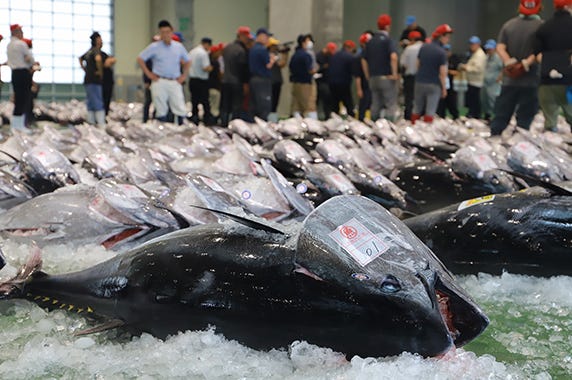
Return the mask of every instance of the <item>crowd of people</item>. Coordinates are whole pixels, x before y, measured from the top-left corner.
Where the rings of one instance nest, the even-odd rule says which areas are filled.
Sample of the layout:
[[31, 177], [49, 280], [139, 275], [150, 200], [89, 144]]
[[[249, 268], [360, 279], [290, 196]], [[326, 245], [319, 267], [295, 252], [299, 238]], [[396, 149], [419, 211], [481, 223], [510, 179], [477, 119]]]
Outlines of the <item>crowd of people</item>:
[[[225, 44], [214, 44], [211, 38], [205, 37], [187, 53], [181, 37], [165, 19], [158, 24], [159, 33], [137, 57], [145, 85], [144, 122], [152, 118], [164, 121], [191, 122], [226, 126], [234, 117], [253, 122], [254, 117], [275, 122], [283, 82], [282, 69], [288, 67], [291, 95], [290, 115], [317, 119], [344, 112], [361, 120], [367, 117], [374, 121], [382, 117], [392, 121], [402, 117], [415, 124], [419, 119], [430, 124], [436, 116], [458, 118], [461, 114], [459, 107], [459, 93], [463, 94], [468, 117], [485, 119], [490, 122], [491, 134], [501, 134], [515, 113], [518, 126], [528, 128], [540, 108], [544, 112], [546, 130], [555, 130], [559, 112], [563, 113], [568, 123], [572, 124], [572, 15], [572, 0], [554, 0], [555, 13], [547, 22], [540, 19], [542, 0], [519, 0], [519, 13], [502, 26], [497, 39], [487, 39], [483, 45], [481, 38], [473, 35], [467, 42], [467, 54], [452, 54], [450, 40], [454, 32], [448, 24], [439, 25], [429, 36], [413, 16], [408, 16], [398, 43], [390, 37], [392, 18], [384, 13], [377, 18], [377, 30], [366, 30], [359, 38], [359, 44], [347, 39], [339, 46], [331, 41], [317, 51], [312, 34], [300, 34], [291, 55], [290, 43], [281, 44], [267, 28], [259, 28], [254, 34], [248, 26], [238, 27], [235, 41]], [[113, 67], [116, 59], [103, 52], [101, 36], [95, 31], [91, 37], [91, 47], [79, 60], [84, 71], [89, 123], [104, 124], [113, 86]], [[15, 107], [12, 128], [26, 129], [26, 114], [30, 109], [33, 70], [38, 67], [31, 51], [31, 41], [24, 40], [21, 25], [15, 24], [10, 27], [12, 37], [8, 47], [8, 64], [12, 69]], [[183, 86], [188, 81], [192, 113], [187, 112]], [[400, 108], [400, 92], [405, 106]], [[152, 103], [155, 113], [149, 114]]]

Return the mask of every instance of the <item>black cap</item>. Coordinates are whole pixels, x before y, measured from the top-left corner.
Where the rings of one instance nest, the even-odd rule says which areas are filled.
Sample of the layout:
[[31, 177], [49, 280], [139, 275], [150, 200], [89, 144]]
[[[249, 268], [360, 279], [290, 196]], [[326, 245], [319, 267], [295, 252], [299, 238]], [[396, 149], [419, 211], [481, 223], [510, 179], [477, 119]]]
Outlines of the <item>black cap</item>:
[[265, 34], [270, 37], [271, 36], [273, 36], [273, 34], [269, 32], [267, 28], [259, 28], [256, 33], [256, 37], [257, 36], [260, 34]]
[[210, 45], [212, 45], [212, 39], [208, 37], [204, 37], [201, 39], [201, 43], [206, 43]]

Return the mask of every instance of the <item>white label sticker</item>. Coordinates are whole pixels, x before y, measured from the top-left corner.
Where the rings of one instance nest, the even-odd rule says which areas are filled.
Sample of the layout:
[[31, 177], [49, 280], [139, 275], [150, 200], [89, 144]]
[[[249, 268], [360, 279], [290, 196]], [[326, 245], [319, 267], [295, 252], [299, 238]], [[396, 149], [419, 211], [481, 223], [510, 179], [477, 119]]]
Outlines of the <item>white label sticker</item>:
[[100, 168], [106, 171], [108, 171], [116, 167], [117, 163], [113, 160], [104, 154], [96, 154], [95, 157], [95, 161]]
[[362, 224], [354, 218], [337, 228], [328, 235], [350, 254], [361, 266], [365, 267], [374, 260], [390, 248], [378, 237], [371, 232]]
[[337, 188], [342, 192], [353, 190], [354, 188], [353, 184], [344, 176], [339, 174], [330, 174], [326, 176], [328, 180], [332, 182], [336, 188]]
[[57, 166], [60, 157], [54, 152], [50, 150], [39, 150], [41, 151], [35, 153], [35, 157], [37, 158], [41, 165], [42, 165], [46, 168], [51, 168], [49, 167]]
[[335, 141], [325, 141], [324, 140], [323, 145], [325, 147], [325, 151], [328, 155], [327, 159], [335, 161], [337, 159], [335, 158], [343, 157], [346, 153], [342, 147]]
[[521, 142], [517, 144], [516, 144], [514, 148], [517, 152], [524, 156], [527, 160], [531, 161], [535, 159], [535, 157], [539, 155], [540, 151], [530, 143], [528, 142]]
[[485, 196], [469, 200], [467, 200], [461, 203], [458, 207], [458, 211], [462, 210], [469, 207], [479, 204], [491, 201], [495, 199], [495, 195], [488, 195], [486, 196]]
[[140, 189], [135, 186], [127, 184], [121, 184], [117, 186], [121, 189], [121, 190], [127, 197], [131, 199], [136, 198], [147, 198], [147, 197]]
[[476, 164], [480, 170], [484, 172], [490, 170], [498, 168], [498, 167], [494, 161], [486, 154], [477, 154], [474, 159]]
[[206, 177], [200, 176], [198, 177], [209, 187], [213, 190], [219, 192], [224, 192], [224, 189], [214, 180]]

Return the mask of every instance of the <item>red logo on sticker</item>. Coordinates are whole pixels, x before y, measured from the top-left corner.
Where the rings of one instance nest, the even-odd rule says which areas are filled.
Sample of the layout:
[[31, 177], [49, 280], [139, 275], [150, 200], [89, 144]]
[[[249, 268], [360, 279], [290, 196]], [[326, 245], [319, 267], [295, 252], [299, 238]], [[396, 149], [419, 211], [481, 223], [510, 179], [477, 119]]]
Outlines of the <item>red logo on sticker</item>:
[[352, 239], [356, 238], [358, 234], [357, 230], [353, 227], [349, 226], [344, 226], [340, 229], [340, 234], [341, 232], [342, 236], [348, 239]]

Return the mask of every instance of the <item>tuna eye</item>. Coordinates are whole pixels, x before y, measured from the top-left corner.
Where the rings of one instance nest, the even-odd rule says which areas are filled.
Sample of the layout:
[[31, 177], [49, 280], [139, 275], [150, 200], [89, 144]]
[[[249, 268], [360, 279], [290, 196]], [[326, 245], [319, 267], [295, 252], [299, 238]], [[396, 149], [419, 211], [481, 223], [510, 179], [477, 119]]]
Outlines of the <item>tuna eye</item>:
[[398, 280], [393, 276], [389, 275], [384, 280], [381, 284], [381, 290], [388, 293], [394, 293], [400, 290], [401, 290], [401, 286]]

